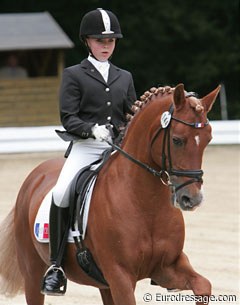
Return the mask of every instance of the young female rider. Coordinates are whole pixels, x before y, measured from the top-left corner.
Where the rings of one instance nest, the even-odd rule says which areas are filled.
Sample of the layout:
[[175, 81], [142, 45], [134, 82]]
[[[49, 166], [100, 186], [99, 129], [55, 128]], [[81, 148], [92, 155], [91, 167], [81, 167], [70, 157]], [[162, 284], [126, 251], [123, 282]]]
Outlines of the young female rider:
[[118, 136], [120, 127], [126, 124], [126, 113], [131, 113], [131, 105], [136, 99], [136, 95], [132, 77], [130, 73], [113, 65], [109, 60], [113, 53], [117, 40], [122, 37], [121, 29], [117, 18], [112, 12], [101, 9], [97, 9], [89, 12], [83, 17], [80, 27], [80, 38], [86, 46], [89, 52], [89, 56], [79, 64], [65, 69], [63, 75], [60, 93], [60, 114], [62, 123], [67, 132], [79, 137], [79, 140], [73, 141], [73, 146], [60, 174], [56, 185], [53, 190], [52, 202], [50, 212], [50, 257], [51, 265], [46, 274], [43, 280], [42, 293], [46, 294], [57, 295], [64, 294], [66, 285], [66, 278], [60, 262], [57, 263], [57, 259], [66, 226], [66, 220], [68, 213], [68, 203], [66, 199], [68, 194], [68, 186], [75, 175], [80, 169], [98, 159], [104, 150], [110, 147], [104, 140], [112, 141], [110, 132], [105, 126], [110, 124], [113, 128], [114, 135]]

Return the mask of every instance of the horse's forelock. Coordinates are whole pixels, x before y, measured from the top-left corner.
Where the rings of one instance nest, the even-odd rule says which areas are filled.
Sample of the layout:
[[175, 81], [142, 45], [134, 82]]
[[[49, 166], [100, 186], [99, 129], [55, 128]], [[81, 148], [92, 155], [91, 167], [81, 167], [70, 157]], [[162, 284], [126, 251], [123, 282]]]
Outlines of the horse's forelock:
[[204, 108], [200, 100], [194, 97], [192, 97], [191, 99], [190, 97], [189, 103], [192, 108], [198, 113], [202, 113], [204, 112]]

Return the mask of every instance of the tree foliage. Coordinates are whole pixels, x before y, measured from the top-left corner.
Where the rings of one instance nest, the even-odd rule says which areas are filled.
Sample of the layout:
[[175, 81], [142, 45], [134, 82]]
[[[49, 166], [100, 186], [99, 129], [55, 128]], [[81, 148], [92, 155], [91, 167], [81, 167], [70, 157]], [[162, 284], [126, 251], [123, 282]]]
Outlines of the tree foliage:
[[[228, 110], [230, 119], [236, 119], [240, 117], [239, 88], [238, 76], [240, 71], [239, 34], [238, 12], [239, 6], [239, 0], [203, 0], [199, 1], [191, 0], [180, 1], [176, 0], [162, 0], [136, 1], [108, 0], [103, 1], [93, 0], [2, 0], [0, 6], [1, 12], [22, 12], [49, 11], [68, 35], [74, 42], [76, 47], [72, 50], [67, 52], [66, 64], [71, 65], [79, 62], [87, 55], [84, 47], [79, 40], [78, 34], [81, 17], [88, 11], [100, 7], [111, 10], [119, 17], [124, 37], [120, 42], [112, 59], [113, 63], [131, 71], [133, 75], [137, 92], [139, 96], [146, 90], [153, 86], [162, 85], [175, 85], [180, 82], [184, 83], [187, 90], [198, 92], [201, 97], [215, 88], [220, 82], [225, 84], [228, 102]], [[211, 113], [212, 118], [220, 119], [220, 107], [218, 102]]]

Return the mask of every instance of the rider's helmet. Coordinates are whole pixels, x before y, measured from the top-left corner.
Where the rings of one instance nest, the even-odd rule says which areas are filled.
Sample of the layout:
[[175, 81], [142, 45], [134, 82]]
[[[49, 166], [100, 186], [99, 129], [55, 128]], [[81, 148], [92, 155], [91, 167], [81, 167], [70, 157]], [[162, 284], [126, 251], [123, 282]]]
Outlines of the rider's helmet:
[[87, 37], [94, 38], [114, 38], [118, 39], [123, 37], [118, 19], [117, 18], [111, 11], [105, 10], [99, 8], [95, 10], [93, 10], [84, 15], [81, 22], [80, 27], [80, 31], [79, 35], [81, 40], [85, 42]]

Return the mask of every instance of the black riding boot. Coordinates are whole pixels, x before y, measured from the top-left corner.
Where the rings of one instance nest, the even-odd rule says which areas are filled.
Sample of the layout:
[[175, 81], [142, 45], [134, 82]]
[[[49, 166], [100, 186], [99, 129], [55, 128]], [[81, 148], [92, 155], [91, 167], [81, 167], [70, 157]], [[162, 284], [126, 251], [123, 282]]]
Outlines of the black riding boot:
[[50, 210], [50, 219], [49, 223], [50, 235], [50, 260], [52, 264], [46, 272], [43, 279], [42, 287], [41, 292], [48, 295], [64, 295], [66, 291], [67, 280], [64, 272], [61, 266], [65, 247], [67, 241], [67, 237], [65, 233], [68, 229], [67, 224], [69, 208], [63, 208], [56, 206], [52, 198], [52, 202]]

